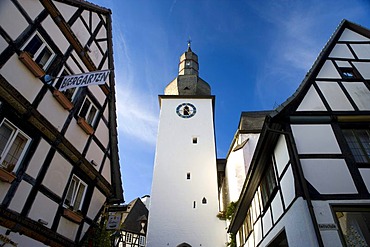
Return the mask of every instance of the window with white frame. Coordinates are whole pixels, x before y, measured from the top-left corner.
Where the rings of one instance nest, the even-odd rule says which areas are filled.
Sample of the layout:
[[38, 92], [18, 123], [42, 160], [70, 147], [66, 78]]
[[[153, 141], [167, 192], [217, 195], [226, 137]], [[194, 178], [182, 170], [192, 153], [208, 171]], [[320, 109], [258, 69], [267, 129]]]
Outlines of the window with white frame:
[[[63, 67], [63, 68], [58, 75], [58, 79], [56, 80], [55, 81], [53, 86], [59, 89], [60, 86], [64, 78], [64, 76], [67, 76], [72, 74], [74, 74], [70, 72], [70, 70], [65, 67]], [[72, 102], [76, 94], [77, 90], [77, 88], [70, 88], [63, 91], [62, 92], [70, 102]]]
[[145, 246], [145, 236], [140, 236], [139, 241], [139, 246]]
[[68, 190], [64, 203], [66, 205], [73, 210], [76, 211], [81, 209], [87, 186], [86, 185], [82, 180], [77, 177], [78, 176], [73, 175]]
[[45, 70], [48, 67], [55, 55], [54, 51], [48, 46], [39, 33], [36, 32], [29, 40], [23, 48], [22, 50], [28, 52], [36, 63], [42, 68]]
[[86, 97], [79, 112], [78, 116], [84, 118], [87, 123], [91, 125], [93, 125], [96, 117], [98, 113], [98, 109], [97, 108], [88, 97]]
[[21, 162], [24, 155], [31, 140], [28, 136], [19, 129], [9, 121], [6, 119], [4, 119], [0, 127], [0, 167], [1, 167], [10, 172], [15, 171], [18, 167]]
[[126, 236], [126, 243], [132, 243], [132, 233], [127, 233]]

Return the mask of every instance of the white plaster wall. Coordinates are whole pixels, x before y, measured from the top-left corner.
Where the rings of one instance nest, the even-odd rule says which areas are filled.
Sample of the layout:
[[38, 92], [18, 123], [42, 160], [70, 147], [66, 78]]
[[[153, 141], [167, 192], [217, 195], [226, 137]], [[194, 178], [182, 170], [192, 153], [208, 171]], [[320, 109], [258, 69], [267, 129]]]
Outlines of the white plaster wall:
[[344, 86], [356, 104], [359, 109], [359, 110], [366, 111], [370, 111], [370, 92], [363, 82], [342, 82]]
[[101, 119], [95, 131], [95, 136], [97, 137], [104, 147], [107, 147], [109, 142], [109, 130], [107, 126], [102, 119]]
[[243, 154], [245, 166], [245, 172], [247, 175], [249, 168], [250, 164], [253, 157], [254, 152], [258, 142], [260, 134], [241, 134], [240, 136], [242, 137], [243, 141], [247, 139], [247, 138], [249, 139], [247, 143], [244, 145], [243, 150]]
[[76, 73], [74, 74], [87, 72], [89, 71], [75, 50], [73, 50], [72, 53], [71, 53], [76, 60], [79, 65], [81, 66], [82, 70], [82, 72], [78, 67], [73, 69], [73, 71]]
[[362, 76], [365, 80], [369, 80], [370, 78], [370, 62], [353, 62], [354, 65], [358, 71]]
[[244, 160], [243, 154], [243, 150], [239, 148], [239, 150], [231, 152], [228, 157], [226, 166], [225, 175], [228, 186], [228, 192], [230, 201], [234, 202], [238, 200], [240, 195], [240, 193], [244, 183], [246, 175]]
[[274, 198], [271, 204], [272, 214], [273, 218], [273, 222], [276, 223], [279, 219], [281, 215], [282, 215], [284, 211], [281, 198], [280, 193], [277, 193]]
[[341, 79], [341, 77], [337, 70], [333, 64], [330, 60], [327, 60], [322, 67], [320, 71], [317, 76], [317, 78], [332, 78]]
[[[88, 87], [90, 88], [89, 89], [96, 98], [102, 107], [103, 103], [104, 104], [106, 97], [106, 96], [102, 90], [98, 85], [92, 85]], [[107, 80], [108, 82], [108, 79]]]
[[52, 224], [58, 208], [58, 204], [40, 192], [38, 192], [36, 196], [35, 200], [28, 215], [28, 217], [34, 220], [34, 221], [38, 221], [40, 219], [49, 223], [45, 227], [51, 228]]
[[338, 58], [347, 58], [352, 59], [354, 58], [351, 52], [347, 46], [346, 44], [336, 44], [330, 54], [329, 57]]
[[8, 47], [8, 43], [5, 41], [6, 40], [2, 38], [2, 35], [0, 38], [0, 53], [1, 53]]
[[103, 177], [110, 183], [111, 183], [111, 166], [109, 158], [107, 158], [104, 163], [104, 166], [102, 172]]
[[60, 29], [55, 23], [49, 15], [42, 23], [42, 26], [47, 30], [48, 34], [56, 44], [61, 52], [64, 54], [70, 45], [69, 43], [63, 34]]
[[86, 154], [86, 158], [90, 163], [93, 159], [96, 166], [94, 164], [93, 167], [97, 170], [99, 170], [101, 165], [102, 159], [104, 155], [103, 151], [100, 148], [93, 139], [90, 144], [89, 148]]
[[305, 177], [316, 190], [321, 194], [354, 194], [358, 193], [350, 173], [344, 160], [342, 159], [301, 159], [302, 168]]
[[82, 46], [85, 46], [87, 42], [90, 37], [90, 35], [86, 28], [81, 20], [82, 19], [77, 19], [73, 24], [71, 28], [72, 28], [72, 30], [80, 42]]
[[[24, 64], [19, 60], [17, 55], [15, 53], [1, 69], [0, 72], [9, 83], [19, 91], [22, 96], [26, 98], [31, 104], [35, 98], [43, 85], [40, 79], [36, 78]], [[15, 74], [14, 72], [14, 68], [18, 68]]]
[[351, 44], [350, 46], [352, 47], [356, 54], [359, 59], [369, 59], [370, 57], [370, 44]]
[[[0, 1], [0, 22], [2, 27], [12, 39], [12, 40], [16, 40], [19, 35], [27, 28], [28, 24], [26, 20], [11, 1]], [[37, 7], [39, 5], [35, 5], [37, 9]], [[11, 20], [13, 21], [8, 21]]]
[[[103, 55], [99, 49], [95, 42], [92, 42], [91, 46], [90, 44], [90, 50], [89, 55], [92, 60], [94, 63], [96, 67], [98, 67], [100, 63], [102, 58], [103, 58]], [[103, 51], [105, 51], [104, 48]]]
[[271, 231], [266, 237], [260, 244], [260, 246], [267, 246], [277, 235], [285, 227], [288, 242], [289, 246], [294, 246], [307, 247], [318, 246], [311, 218], [309, 214], [306, 202], [300, 197], [294, 202], [292, 206], [281, 219], [272, 229]]
[[291, 166], [290, 164], [286, 172], [280, 181], [281, 189], [283, 196], [284, 203], [286, 208], [288, 208], [290, 204], [291, 204], [295, 197], [295, 188], [294, 183], [295, 185], [294, 177]]
[[288, 163], [290, 159], [287, 147], [286, 140], [284, 135], [280, 135], [277, 143], [275, 147], [274, 154], [277, 167], [278, 174], [280, 178], [282, 172]]
[[57, 230], [57, 234], [58, 233], [74, 241], [76, 237], [77, 232], [79, 225], [74, 223], [71, 221], [63, 217], [61, 217], [59, 223]]
[[63, 106], [53, 97], [51, 92], [47, 91], [45, 95], [37, 108], [37, 110], [60, 132], [69, 114], [69, 111], [63, 108]]
[[49, 189], [59, 196], [62, 197], [63, 191], [64, 191], [66, 186], [72, 169], [72, 165], [66, 160], [57, 152], [56, 152], [52, 160], [48, 170], [42, 183], [44, 185]]
[[341, 61], [337, 60], [334, 62], [338, 65], [336, 66], [343, 67], [352, 67], [352, 65], [347, 61]]
[[361, 35], [357, 33], [346, 28], [343, 32], [339, 40], [340, 41], [369, 41], [369, 39], [364, 36]]
[[334, 134], [333, 130], [329, 124], [313, 124], [309, 125], [305, 124], [299, 125], [293, 124], [291, 126], [298, 151], [299, 154], [340, 154], [341, 152]]
[[[212, 99], [171, 99], [167, 98], [161, 100], [161, 107], [157, 143], [151, 199], [147, 245], [148, 247], [165, 246], [176, 246], [181, 243], [186, 242], [193, 246], [225, 246], [226, 238], [225, 222], [220, 220], [215, 216], [219, 213], [218, 204], [217, 177], [212, 103]], [[177, 105], [188, 101], [197, 107], [197, 113], [193, 117], [188, 119], [180, 118], [176, 113]], [[192, 136], [198, 136], [199, 143], [194, 145], [192, 141]], [[207, 205], [200, 202], [204, 196], [207, 200]], [[187, 172], [191, 172], [191, 180], [186, 179]], [[192, 208], [195, 200], [197, 208]]]
[[66, 132], [65, 136], [74, 146], [77, 149], [81, 152], [82, 152], [84, 147], [85, 147], [87, 139], [88, 139], [89, 135], [77, 124], [77, 120], [72, 120]]
[[89, 224], [85, 223], [84, 223], [83, 227], [80, 237], [79, 241], [80, 240], [84, 237], [84, 236], [88, 230], [90, 226]]
[[368, 191], [370, 191], [370, 169], [359, 169], [360, 173], [365, 184]]
[[352, 111], [354, 110], [352, 106], [346, 96], [342, 90], [339, 86], [337, 82], [317, 82], [318, 85], [325, 98], [329, 105], [332, 110], [337, 111]]
[[87, 215], [90, 219], [94, 220], [97, 214], [105, 202], [106, 201], [106, 197], [96, 188], [94, 188], [94, 191], [92, 197], [87, 214]]
[[2, 202], [6, 195], [9, 189], [11, 184], [4, 182], [0, 181], [0, 202]]
[[36, 150], [29, 163], [26, 172], [27, 174], [34, 178], [36, 178], [49, 150], [51, 146], [43, 139], [41, 139], [39, 145], [38, 145]]
[[22, 180], [22, 181], [18, 187], [16, 192], [9, 206], [10, 209], [20, 213], [23, 208], [25, 202], [32, 188], [32, 185]]
[[[62, 15], [64, 19], [68, 22], [69, 20], [72, 16], [77, 10], [79, 8], [70, 5], [58, 2], [54, 2], [55, 5], [59, 11]], [[26, 1], [28, 0], [24, 0]]]
[[104, 110], [103, 117], [104, 115], [105, 119], [109, 121], [109, 105], [107, 105], [107, 106]]
[[41, 1], [35, 0], [18, 0], [18, 1], [23, 8], [27, 13], [32, 20], [34, 20], [41, 12], [44, 8], [40, 2]]
[[326, 111], [326, 108], [319, 96], [315, 88], [311, 85], [308, 91], [297, 109], [297, 111]]

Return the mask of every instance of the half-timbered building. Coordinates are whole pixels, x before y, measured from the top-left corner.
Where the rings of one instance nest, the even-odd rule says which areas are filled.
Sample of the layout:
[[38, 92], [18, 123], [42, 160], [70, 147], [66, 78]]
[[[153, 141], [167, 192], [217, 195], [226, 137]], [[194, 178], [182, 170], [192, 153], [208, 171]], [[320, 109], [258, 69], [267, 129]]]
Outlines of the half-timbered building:
[[[123, 195], [119, 165], [115, 97], [115, 87], [112, 44], [112, 23], [110, 10], [84, 1], [70, 0], [57, 1], [47, 0], [9, 0], [0, 2], [0, 246], [75, 246], [83, 240], [86, 231], [95, 224], [105, 203], [118, 203], [123, 201]], [[105, 84], [70, 89], [63, 91], [58, 91], [63, 76], [102, 70], [111, 70]]]
[[[243, 170], [246, 179], [243, 185], [229, 182], [228, 186], [234, 186], [228, 200], [234, 200], [236, 192], [241, 191], [236, 210], [229, 227], [229, 232], [236, 235], [237, 246], [370, 246], [370, 84], [370, 30], [344, 20], [336, 30], [297, 90], [289, 99], [272, 112], [267, 113], [257, 134], [258, 141], [254, 143], [255, 138], [249, 133], [240, 133], [236, 136], [227, 160], [226, 176], [238, 170]], [[243, 113], [239, 130], [247, 129], [255, 123], [253, 114]], [[251, 155], [250, 148], [255, 149]]]

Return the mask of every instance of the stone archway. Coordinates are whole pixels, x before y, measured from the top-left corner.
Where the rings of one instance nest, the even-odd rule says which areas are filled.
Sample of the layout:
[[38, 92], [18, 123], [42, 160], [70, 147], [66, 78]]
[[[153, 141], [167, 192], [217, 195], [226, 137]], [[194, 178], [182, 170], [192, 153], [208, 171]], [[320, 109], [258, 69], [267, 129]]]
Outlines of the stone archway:
[[192, 246], [186, 243], [182, 243], [176, 246], [177, 247], [190, 247]]

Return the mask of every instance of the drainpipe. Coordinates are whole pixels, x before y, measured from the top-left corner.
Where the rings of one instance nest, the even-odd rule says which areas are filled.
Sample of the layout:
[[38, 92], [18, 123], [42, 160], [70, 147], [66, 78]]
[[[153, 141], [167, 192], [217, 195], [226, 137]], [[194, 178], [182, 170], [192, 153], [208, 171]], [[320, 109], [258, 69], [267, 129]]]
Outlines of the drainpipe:
[[[307, 204], [313, 225], [315, 233], [318, 243], [320, 247], [324, 247], [323, 241], [320, 232], [318, 225], [317, 220], [314, 213], [314, 209], [310, 195], [308, 189], [307, 184], [303, 181], [304, 177], [303, 171], [299, 160], [298, 158], [298, 154], [295, 148], [291, 148], [295, 161], [292, 165], [295, 163], [298, 172], [299, 178], [299, 182], [303, 190], [303, 193], [306, 199]], [[282, 134], [288, 137], [288, 141], [291, 146], [292, 147], [293, 147], [294, 139], [291, 133], [289, 132], [272, 129], [268, 127], [267, 126], [267, 131], [279, 134]]]

